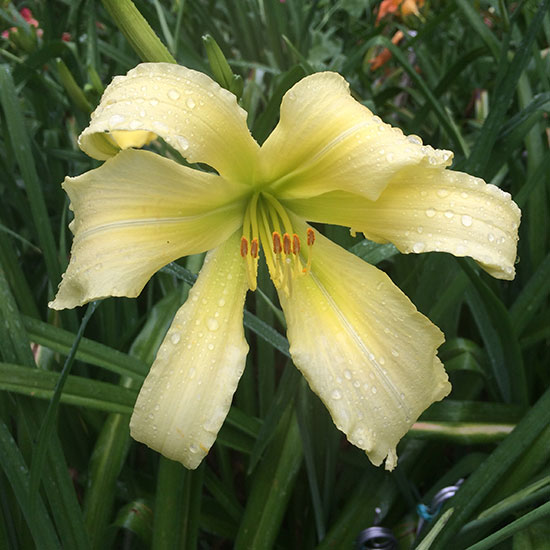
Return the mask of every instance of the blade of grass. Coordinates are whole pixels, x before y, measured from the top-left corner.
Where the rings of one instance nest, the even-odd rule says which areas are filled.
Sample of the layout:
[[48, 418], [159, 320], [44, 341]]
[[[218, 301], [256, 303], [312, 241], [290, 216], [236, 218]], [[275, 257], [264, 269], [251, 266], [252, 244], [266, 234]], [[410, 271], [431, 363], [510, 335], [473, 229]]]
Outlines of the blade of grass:
[[523, 288], [510, 308], [510, 316], [516, 333], [520, 335], [541, 306], [545, 303], [546, 298], [550, 292], [550, 253], [547, 256]]
[[179, 463], [161, 456], [159, 461], [156, 488], [152, 545], [152, 550], [169, 550], [186, 547], [181, 545], [181, 532], [180, 528], [182, 516], [185, 512], [182, 505], [186, 495], [185, 487], [190, 472]]
[[[83, 337], [76, 352], [76, 359], [94, 365], [101, 367], [121, 375], [125, 375], [140, 381], [144, 378], [148, 370], [148, 365], [138, 357], [133, 357], [100, 343]], [[69, 353], [75, 337], [73, 333], [51, 325], [40, 320], [22, 316], [23, 323], [30, 339], [34, 342], [65, 355]]]
[[[44, 477], [44, 483], [49, 504], [49, 508], [52, 512], [61, 541], [63, 547], [85, 550], [89, 548], [85, 534], [84, 526], [74, 488], [61, 447], [59, 440], [55, 434], [50, 443], [47, 459], [48, 475]], [[3, 270], [0, 266], [0, 311], [10, 329], [8, 333], [13, 349], [18, 361], [26, 368], [21, 369], [22, 373], [30, 374], [42, 371], [35, 369], [34, 360], [30, 351], [29, 341], [23, 326], [19, 312], [6, 282]], [[18, 420], [22, 423], [18, 426], [25, 439], [30, 442], [34, 440], [44, 417], [45, 409], [41, 404], [33, 401], [18, 400]]]
[[292, 364], [287, 364], [282, 375], [275, 395], [270, 408], [263, 420], [260, 430], [257, 435], [250, 459], [247, 474], [250, 475], [258, 464], [266, 448], [269, 444], [274, 436], [276, 428], [280, 421], [289, 403], [293, 403], [299, 384], [300, 376], [298, 371]]
[[299, 429], [304, 456], [306, 470], [315, 520], [315, 524], [318, 541], [322, 541], [326, 533], [325, 521], [318, 478], [315, 463], [315, 451], [310, 433], [311, 424], [310, 420], [311, 408], [309, 401], [311, 395], [303, 376], [300, 381], [300, 391], [296, 410]]
[[38, 317], [38, 309], [32, 295], [26, 278], [11, 244], [5, 233], [0, 232], [0, 264], [5, 270], [5, 275], [12, 291], [15, 299], [22, 312], [33, 317]]
[[534, 406], [530, 409], [512, 432], [495, 450], [475, 472], [466, 480], [452, 500], [453, 514], [436, 538], [430, 550], [446, 550], [459, 530], [476, 511], [481, 503], [495, 487], [511, 465], [526, 452], [550, 421], [550, 390], [547, 390]]
[[467, 300], [483, 339], [490, 359], [496, 381], [504, 400], [524, 406], [528, 403], [526, 382], [521, 351], [507, 311], [502, 303], [465, 260], [457, 259], [459, 264], [468, 277], [472, 285], [467, 292]]
[[33, 220], [37, 239], [43, 252], [49, 279], [55, 285], [61, 278], [61, 271], [58, 259], [55, 241], [50, 223], [42, 189], [32, 153], [32, 148], [10, 70], [5, 66], [0, 66], [0, 100], [10, 131], [9, 135], [16, 160], [24, 182]]
[[0, 310], [4, 322], [4, 326], [9, 337], [14, 359], [26, 366], [32, 367], [35, 366], [34, 359], [30, 347], [30, 343], [17, 308], [17, 305], [10, 290], [3, 266], [0, 264]]
[[489, 27], [484, 21], [479, 9], [476, 9], [472, 3], [467, 0], [456, 0], [457, 5], [477, 35], [481, 38], [491, 52], [496, 61], [499, 59], [500, 45], [499, 41]]
[[548, 476], [542, 480], [531, 485], [484, 511], [475, 519], [464, 526], [457, 536], [462, 546], [469, 545], [485, 536], [487, 532], [499, 524], [506, 518], [527, 508], [541, 503], [548, 500], [550, 496], [550, 487], [548, 484]]
[[[62, 403], [91, 408], [104, 411], [130, 413], [136, 398], [136, 392], [109, 383], [78, 376], [70, 375], [67, 379], [64, 390], [59, 399]], [[59, 373], [38, 369], [29, 370], [20, 365], [8, 363], [0, 363], [0, 389], [45, 400], [51, 400], [55, 392], [55, 388], [59, 378]]]
[[[546, 12], [550, 6], [550, 0], [544, 0], [541, 4], [528, 28], [525, 33], [522, 41], [517, 49], [511, 62], [507, 64], [506, 72], [498, 87], [499, 92], [495, 96], [487, 117], [466, 164], [466, 170], [470, 173], [483, 176], [492, 150], [504, 121], [506, 113], [515, 93], [519, 79], [526, 66], [531, 49], [540, 28]], [[502, 55], [505, 60], [508, 52], [503, 51]]]
[[289, 407], [278, 428], [277, 433], [260, 465], [256, 468], [244, 515], [239, 527], [238, 534], [234, 546], [235, 550], [251, 549], [260, 550], [272, 548], [278, 533], [302, 460], [302, 449], [298, 423], [294, 411]]
[[[53, 525], [40, 495], [38, 495], [34, 503], [29, 498], [29, 472], [22, 456], [6, 425], [0, 420], [0, 464], [10, 483], [30, 530], [37, 548], [47, 550], [58, 548], [61, 549], [61, 545], [58, 539]], [[31, 512], [31, 505], [35, 510]]]
[[193, 471], [188, 471], [185, 475], [184, 498], [182, 508], [185, 512], [184, 516], [180, 518], [182, 548], [191, 549], [197, 548], [199, 535], [199, 529], [200, 515], [202, 503], [202, 492], [205, 467], [204, 463]]
[[550, 515], [550, 502], [546, 502], [534, 510], [531, 511], [489, 536], [475, 544], [469, 547], [469, 550], [485, 550], [493, 547], [515, 534], [515, 533], [524, 529], [532, 523]]
[[459, 132], [456, 125], [452, 122], [449, 115], [434, 95], [429, 86], [410, 63], [401, 49], [384, 36], [379, 35], [374, 37], [367, 42], [367, 47], [382, 46], [390, 51], [395, 60], [400, 64], [414, 83], [421, 91], [425, 99], [431, 106], [439, 121], [453, 143], [455, 149], [459, 151], [463, 155], [467, 153], [468, 149], [467, 145], [462, 136]]
[[66, 359], [65, 363], [57, 381], [53, 394], [49, 402], [43, 422], [39, 431], [37, 443], [33, 452], [30, 476], [30, 494], [32, 499], [37, 495], [39, 487], [47, 451], [52, 434], [56, 427], [56, 423], [59, 402], [66, 382], [75, 359], [76, 351], [88, 322], [98, 306], [100, 302], [92, 302], [88, 306], [85, 314], [81, 322], [80, 327], [74, 341], [70, 352]]

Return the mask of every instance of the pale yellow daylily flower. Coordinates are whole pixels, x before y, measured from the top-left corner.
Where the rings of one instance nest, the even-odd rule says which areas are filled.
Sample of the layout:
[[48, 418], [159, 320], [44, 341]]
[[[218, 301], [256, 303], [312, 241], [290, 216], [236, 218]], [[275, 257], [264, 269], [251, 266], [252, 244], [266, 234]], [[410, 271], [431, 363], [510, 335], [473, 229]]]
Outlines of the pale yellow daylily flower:
[[[453, 154], [422, 145], [420, 139], [388, 126], [350, 96], [347, 82], [337, 74], [327, 72], [305, 77], [283, 96], [279, 125], [260, 148], [247, 130], [246, 115], [232, 95], [203, 74], [170, 64], [142, 64], [110, 84], [78, 143], [92, 157], [106, 161], [101, 167], [64, 182], [75, 216], [71, 226], [74, 238], [70, 263], [51, 308], [71, 308], [105, 296], [137, 296], [154, 272], [169, 262], [189, 254], [210, 251], [189, 298], [176, 315], [141, 390], [131, 420], [131, 436], [190, 468], [196, 468], [209, 450], [227, 414], [248, 353], [242, 321], [246, 290], [255, 289], [258, 254], [262, 248], [285, 315], [292, 359], [329, 410], [337, 427], [377, 465], [396, 466], [396, 445], [425, 408], [450, 393], [450, 385], [437, 353], [444, 336], [383, 273], [320, 235], [306, 221], [346, 225], [378, 242], [393, 242], [403, 253], [437, 251], [472, 257], [495, 278], [513, 279], [520, 212], [509, 195], [475, 177], [448, 169]], [[192, 163], [201, 162], [217, 170], [217, 174], [192, 169], [148, 151], [135, 150], [159, 136]]]

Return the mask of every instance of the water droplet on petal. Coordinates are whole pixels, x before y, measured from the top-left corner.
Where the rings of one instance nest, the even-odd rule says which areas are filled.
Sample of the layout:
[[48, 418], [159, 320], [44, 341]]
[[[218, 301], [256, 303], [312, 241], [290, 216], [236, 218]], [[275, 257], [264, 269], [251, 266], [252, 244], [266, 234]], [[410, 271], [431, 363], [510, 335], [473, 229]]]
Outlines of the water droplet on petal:
[[494, 242], [495, 238], [494, 234], [493, 233], [489, 233], [487, 236], [489, 242]]
[[177, 142], [180, 148], [184, 151], [185, 151], [189, 148], [189, 144], [188, 140], [184, 137], [182, 136], [178, 136], [177, 138]]
[[191, 444], [189, 448], [189, 451], [194, 454], [196, 454], [198, 452], [198, 448], [195, 444]]
[[211, 342], [209, 345], [208, 343], [208, 348], [210, 351], [214, 350], [214, 346]]
[[342, 395], [340, 391], [336, 389], [332, 391], [331, 396], [333, 399], [337, 400], [341, 399]]
[[112, 115], [109, 119], [109, 125], [111, 126], [115, 126], [120, 124], [124, 122], [125, 118], [121, 115], [115, 114], [116, 115]]
[[425, 213], [427, 217], [432, 218], [435, 216], [436, 212], [433, 208], [430, 208], [426, 210]]
[[219, 327], [219, 322], [214, 318], [209, 318], [207, 321], [207, 328], [211, 331], [216, 331]]
[[174, 332], [171, 336], [170, 338], [171, 342], [175, 345], [178, 344], [181, 338], [180, 334], [178, 332]]
[[452, 219], [454, 216], [454, 212], [450, 210], [446, 210], [444, 214], [447, 219]]
[[407, 140], [411, 143], [415, 144], [416, 145], [422, 145], [422, 139], [415, 135], [409, 135], [408, 137], [407, 135]]
[[344, 373], [344, 377], [349, 380], [351, 380], [352, 376], [352, 374], [349, 370], [345, 370]]
[[399, 356], [399, 352], [397, 350], [393, 349], [392, 350], [391, 352], [394, 357], [398, 357]]
[[179, 99], [180, 95], [180, 94], [177, 90], [173, 89], [171, 89], [168, 93], [168, 97], [173, 100], [175, 101]]
[[196, 105], [195, 101], [190, 97], [189, 97], [186, 102], [187, 106], [191, 109], [193, 109]]
[[372, 386], [371, 390], [373, 394], [376, 394], [377, 392], [377, 388], [374, 386]]
[[221, 307], [223, 307], [225, 304], [226, 303], [224, 298], [221, 298], [218, 302], [218, 306]]
[[472, 225], [473, 221], [471, 216], [467, 215], [463, 215], [461, 218], [461, 220], [462, 224], [466, 227], [470, 227]]
[[417, 253], [421, 253], [425, 248], [425, 243], [421, 242], [416, 242], [413, 246], [413, 252]]
[[437, 191], [437, 195], [441, 198], [443, 198], [449, 195], [449, 192], [445, 189], [440, 189]]

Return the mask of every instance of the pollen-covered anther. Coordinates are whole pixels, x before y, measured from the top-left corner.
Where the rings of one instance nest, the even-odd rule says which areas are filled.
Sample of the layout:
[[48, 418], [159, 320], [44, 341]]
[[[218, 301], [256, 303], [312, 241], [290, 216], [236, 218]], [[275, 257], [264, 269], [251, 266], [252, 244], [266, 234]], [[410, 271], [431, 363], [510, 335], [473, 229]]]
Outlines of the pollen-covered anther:
[[313, 246], [313, 245], [315, 241], [315, 233], [312, 228], [308, 228], [307, 231], [307, 244], [309, 247]]
[[300, 251], [300, 240], [298, 236], [299, 235], [293, 234], [292, 239], [292, 251], [294, 255], [298, 255]]
[[273, 246], [273, 250], [274, 254], [280, 254], [282, 250], [281, 236], [280, 235], [277, 231], [272, 232]]
[[243, 236], [241, 239], [240, 248], [240, 253], [243, 258], [245, 258], [247, 256], [248, 252], [248, 242], [247, 238]]
[[315, 241], [315, 233], [313, 229], [308, 227], [307, 232], [307, 238], [308, 254], [307, 263], [305, 267], [302, 269], [303, 273], [307, 273], [309, 272], [311, 268], [312, 248]]
[[286, 255], [290, 254], [292, 249], [291, 242], [291, 238], [289, 234], [285, 232], [283, 235], [283, 250]]
[[250, 253], [251, 257], [255, 259], [258, 257], [259, 249], [259, 243], [258, 238], [253, 238], [251, 242], [250, 249]]

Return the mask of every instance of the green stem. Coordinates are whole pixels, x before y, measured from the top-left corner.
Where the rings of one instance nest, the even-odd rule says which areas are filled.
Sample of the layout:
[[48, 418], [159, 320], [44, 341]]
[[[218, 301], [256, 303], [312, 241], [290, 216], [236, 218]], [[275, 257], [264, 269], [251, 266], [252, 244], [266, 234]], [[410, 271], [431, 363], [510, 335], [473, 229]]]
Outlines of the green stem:
[[159, 62], [176, 63], [176, 61], [131, 0], [102, 0], [103, 5], [115, 22], [138, 56], [145, 62]]

